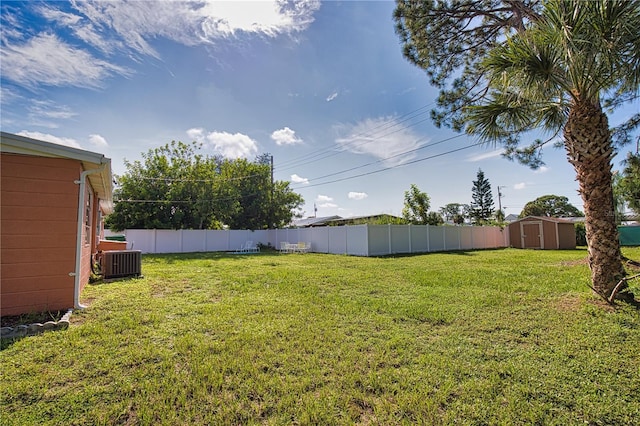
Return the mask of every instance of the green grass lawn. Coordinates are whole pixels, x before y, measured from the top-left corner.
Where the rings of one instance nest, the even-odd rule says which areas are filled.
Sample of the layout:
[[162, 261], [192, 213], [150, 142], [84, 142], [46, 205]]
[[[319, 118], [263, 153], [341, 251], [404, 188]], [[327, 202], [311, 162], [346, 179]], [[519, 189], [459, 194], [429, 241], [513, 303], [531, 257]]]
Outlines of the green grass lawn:
[[[143, 256], [143, 278], [89, 285], [81, 296], [88, 309], [73, 314], [69, 329], [25, 338], [6, 344], [1, 352], [0, 422], [4, 425], [198, 425], [292, 424], [343, 425], [450, 424], [633, 425], [640, 420], [640, 311], [627, 305], [613, 310], [591, 294], [585, 250], [559, 251], [531, 251], [509, 249], [378, 258], [364, 258], [322, 254], [286, 255], [275, 253], [236, 255], [213, 253]], [[625, 248], [625, 255], [640, 261], [640, 248]], [[640, 294], [638, 279], [631, 285]]]

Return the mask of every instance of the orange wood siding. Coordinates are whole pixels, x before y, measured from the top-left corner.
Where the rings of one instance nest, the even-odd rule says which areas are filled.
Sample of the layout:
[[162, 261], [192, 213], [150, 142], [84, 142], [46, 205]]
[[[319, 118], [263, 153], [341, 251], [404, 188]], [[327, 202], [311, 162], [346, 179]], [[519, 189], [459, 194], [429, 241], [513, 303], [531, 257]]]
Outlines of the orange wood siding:
[[544, 244], [543, 249], [554, 250], [558, 248], [558, 242], [556, 234], [556, 223], [549, 221], [542, 221], [543, 227]]
[[78, 185], [73, 182], [79, 178], [82, 168], [77, 160], [16, 155], [3, 153], [1, 157], [0, 241], [1, 315], [8, 315], [46, 310], [55, 310], [73, 307], [74, 297], [74, 277], [68, 274], [75, 270], [75, 255], [77, 220]]
[[514, 222], [508, 226], [509, 230], [509, 234], [510, 246], [518, 248], [523, 248], [523, 244], [521, 236], [520, 222]]

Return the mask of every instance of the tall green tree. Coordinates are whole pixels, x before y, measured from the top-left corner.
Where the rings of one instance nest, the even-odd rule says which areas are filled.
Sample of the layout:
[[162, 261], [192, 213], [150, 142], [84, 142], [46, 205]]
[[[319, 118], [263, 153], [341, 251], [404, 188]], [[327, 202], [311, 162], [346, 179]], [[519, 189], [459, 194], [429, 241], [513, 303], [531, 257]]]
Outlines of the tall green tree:
[[[609, 299], [617, 284], [626, 275], [622, 263], [613, 209], [611, 162], [614, 152], [613, 139], [605, 109], [613, 110], [636, 96], [640, 85], [640, 2], [621, 0], [555, 0], [541, 1], [495, 0], [423, 1], [399, 0], [395, 14], [397, 28], [408, 59], [426, 70], [433, 84], [441, 88], [437, 111], [432, 112], [436, 122], [477, 136], [485, 142], [503, 144], [507, 156], [536, 166], [541, 164], [540, 147], [560, 135], [569, 161], [573, 165], [583, 200], [592, 284], [598, 294]], [[521, 147], [522, 136], [534, 131], [547, 131], [549, 137]]]
[[477, 177], [472, 186], [472, 201], [470, 205], [470, 216], [473, 224], [480, 225], [488, 223], [494, 213], [494, 203], [491, 189], [491, 185], [489, 181], [485, 176], [483, 171], [480, 168], [477, 173]]
[[302, 197], [290, 189], [289, 182], [277, 181], [271, 183], [271, 172], [269, 156], [264, 155], [251, 162], [245, 159], [226, 160], [221, 164], [219, 184], [216, 188], [218, 198], [226, 201], [225, 211], [220, 213], [221, 220], [232, 229], [262, 229], [283, 227], [290, 223], [292, 218], [303, 203]]
[[564, 196], [552, 195], [544, 195], [526, 204], [519, 216], [522, 218], [528, 216], [559, 217], [559, 218], [574, 217], [581, 217], [585, 215], [569, 202], [568, 198]]
[[421, 192], [419, 188], [415, 184], [411, 184], [410, 189], [404, 193], [404, 205], [402, 213], [404, 219], [413, 224], [428, 224], [429, 218], [430, 198], [426, 192]]
[[456, 215], [461, 214], [462, 210], [462, 204], [458, 203], [449, 203], [439, 209], [438, 211], [441, 215], [444, 221], [453, 221], [453, 219]]
[[201, 145], [196, 143], [188, 144], [174, 141], [165, 145], [142, 154], [142, 161], [125, 162], [126, 172], [117, 178], [117, 186], [114, 192], [115, 205], [114, 212], [106, 218], [105, 225], [114, 230], [133, 229], [218, 229], [224, 225], [237, 229], [263, 229], [287, 225], [303, 203], [302, 197], [291, 190], [288, 182], [272, 181], [270, 164], [263, 155], [253, 162], [243, 159], [224, 159], [218, 156], [208, 156], [200, 153]]
[[453, 203], [449, 203], [440, 208], [438, 212], [442, 217], [444, 222], [450, 221], [454, 223], [459, 225], [464, 223], [465, 219], [469, 216], [470, 208], [469, 204]]
[[174, 141], [163, 146], [152, 149], [142, 155], [142, 161], [129, 162], [125, 160], [126, 173], [117, 177], [117, 185], [114, 191], [114, 198], [116, 202], [113, 213], [106, 218], [106, 225], [115, 230], [122, 230], [127, 228], [154, 229], [179, 229], [183, 228], [200, 229], [209, 227], [215, 216], [214, 212], [221, 206], [213, 206], [214, 194], [210, 181], [221, 160], [217, 157], [203, 157], [197, 153], [201, 146], [196, 143], [188, 144]]

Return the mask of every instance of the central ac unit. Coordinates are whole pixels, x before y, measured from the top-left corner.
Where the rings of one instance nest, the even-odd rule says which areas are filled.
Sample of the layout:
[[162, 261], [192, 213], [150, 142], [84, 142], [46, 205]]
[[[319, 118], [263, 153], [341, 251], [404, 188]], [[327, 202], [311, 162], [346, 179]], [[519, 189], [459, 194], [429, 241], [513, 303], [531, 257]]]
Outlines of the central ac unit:
[[141, 275], [141, 250], [122, 250], [120, 251], [102, 251], [102, 274], [104, 279], [128, 277]]

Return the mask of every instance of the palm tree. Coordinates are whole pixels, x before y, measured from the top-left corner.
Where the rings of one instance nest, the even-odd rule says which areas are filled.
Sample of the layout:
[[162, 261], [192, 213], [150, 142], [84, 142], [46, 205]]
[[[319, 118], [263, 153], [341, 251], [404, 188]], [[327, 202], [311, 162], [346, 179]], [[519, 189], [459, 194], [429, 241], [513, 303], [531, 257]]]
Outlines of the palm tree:
[[593, 289], [603, 297], [610, 298], [616, 286], [625, 276], [616, 227], [612, 186], [612, 159], [615, 154], [607, 115], [603, 108], [603, 99], [611, 95], [625, 100], [637, 95], [640, 84], [640, 2], [623, 0], [574, 1], [550, 0], [545, 3], [539, 17], [526, 29], [506, 38], [500, 46], [490, 51], [483, 63], [489, 79], [487, 100], [481, 104], [468, 107], [464, 114], [469, 123], [466, 132], [480, 136], [484, 141], [507, 141], [514, 135], [541, 128], [549, 132], [552, 139], [561, 135], [568, 159], [574, 167], [584, 205], [589, 259]]

